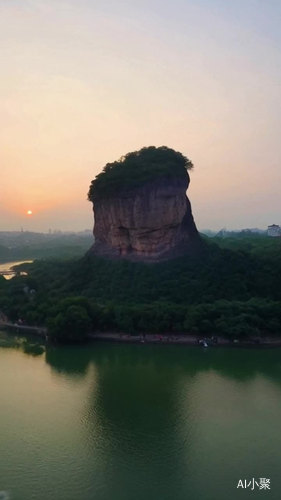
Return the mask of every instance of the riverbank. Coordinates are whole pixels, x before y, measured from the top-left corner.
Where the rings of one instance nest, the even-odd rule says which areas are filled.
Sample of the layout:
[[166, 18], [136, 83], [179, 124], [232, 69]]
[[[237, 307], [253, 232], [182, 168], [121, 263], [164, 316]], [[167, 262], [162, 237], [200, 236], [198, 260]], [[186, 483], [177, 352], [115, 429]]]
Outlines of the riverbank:
[[[206, 336], [190, 334], [150, 334], [132, 335], [123, 333], [107, 332], [97, 332], [95, 333], [88, 333], [87, 338], [91, 341], [98, 341], [137, 344], [183, 345], [189, 345], [203, 347], [217, 347], [221, 346], [238, 347], [281, 347], [281, 336], [277, 337], [249, 337], [245, 339], [232, 339], [221, 336]], [[44, 338], [47, 343], [50, 340], [48, 336], [48, 331], [46, 327], [33, 326], [5, 321], [0, 317], [0, 328], [11, 331], [18, 334], [32, 334]]]
[[42, 327], [27, 325], [22, 323], [16, 322], [14, 323], [3, 320], [2, 321], [1, 314], [0, 315], [0, 328], [17, 333], [23, 333], [21, 334], [29, 333], [43, 338], [48, 341], [48, 331], [46, 327]]
[[163, 335], [156, 334], [134, 335], [118, 333], [113, 332], [109, 333], [100, 332], [98, 333], [92, 333], [87, 337], [94, 341], [100, 341], [137, 344], [142, 343], [142, 344], [149, 343], [164, 345], [192, 345], [206, 347], [217, 347], [221, 346], [240, 347], [281, 347], [281, 337], [250, 337], [246, 339], [231, 339], [219, 336], [213, 337], [209, 336], [203, 337], [202, 335], [174, 334], [161, 334]]
[[0, 265], [0, 275], [2, 275], [5, 279], [9, 279], [8, 280], [12, 278], [17, 274], [25, 275], [27, 273], [16, 271], [18, 270], [14, 268], [23, 264], [28, 264], [33, 262], [33, 260], [23, 260], [11, 261], [10, 259], [6, 261], [1, 260]]

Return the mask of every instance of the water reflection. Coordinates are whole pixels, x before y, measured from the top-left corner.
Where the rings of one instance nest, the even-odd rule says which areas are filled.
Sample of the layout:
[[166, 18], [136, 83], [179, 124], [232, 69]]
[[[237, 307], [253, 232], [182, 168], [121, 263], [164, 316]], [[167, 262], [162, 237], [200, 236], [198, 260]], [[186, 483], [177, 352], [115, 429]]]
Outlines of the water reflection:
[[86, 375], [89, 365], [94, 355], [94, 351], [86, 346], [58, 346], [46, 345], [46, 354], [45, 359], [47, 364], [49, 364], [54, 372], [61, 375], [65, 375], [69, 377], [75, 377], [79, 376], [82, 378]]
[[23, 264], [29, 264], [33, 262], [32, 260], [26, 260], [24, 261], [16, 261], [8, 262], [0, 264], [0, 275], [4, 276], [8, 280], [12, 278], [17, 274], [19, 273], [20, 274], [25, 275], [28, 274], [24, 271], [21, 271], [19, 267], [17, 270], [16, 266], [20, 266]]
[[[269, 430], [272, 412], [281, 415], [279, 408], [281, 372], [279, 359], [280, 351], [253, 349], [212, 349], [205, 351], [199, 348], [181, 348], [174, 346], [92, 344], [86, 348], [51, 350], [46, 352], [46, 359], [58, 373], [72, 377], [78, 374], [83, 378], [91, 365], [95, 368], [95, 375], [90, 385], [83, 418], [86, 448], [94, 468], [96, 485], [104, 485], [99, 493], [99, 499], [132, 500], [142, 500], [146, 498], [160, 498], [164, 500], [190, 498], [208, 498], [213, 477], [217, 485], [213, 492], [217, 499], [225, 499], [229, 486], [240, 471], [242, 462], [245, 471], [253, 474], [259, 466], [259, 457], [261, 443], [273, 476], [278, 479], [275, 463], [270, 458], [270, 450], [266, 451], [266, 441], [272, 440], [275, 430]], [[217, 472], [221, 467], [224, 471], [224, 478], [219, 489]], [[209, 483], [202, 483], [202, 469]], [[273, 380], [274, 384], [266, 384], [266, 378]], [[259, 428], [264, 430], [263, 436], [259, 437]], [[275, 441], [275, 447], [278, 451], [279, 444]], [[198, 496], [191, 496], [196, 490]]]
[[[40, 348], [40, 340], [29, 342], [6, 336], [0, 338], [0, 342], [22, 352], [3, 352], [0, 366], [7, 382], [1, 388], [3, 410], [0, 414], [0, 427], [7, 452], [0, 465], [6, 476], [2, 489], [13, 491], [14, 500], [61, 498], [76, 498], [106, 500], [184, 500], [237, 499], [236, 480], [241, 476], [270, 477], [278, 487], [281, 441], [278, 430], [281, 417], [280, 350], [244, 349], [207, 349], [173, 346], [112, 344], [95, 343], [84, 346], [46, 347], [44, 355], [34, 357], [34, 349]], [[15, 475], [25, 484], [24, 495], [15, 484]], [[248, 492], [243, 492], [244, 498], [249, 498]]]
[[119, 367], [142, 366], [148, 368], [155, 367], [156, 372], [162, 369], [169, 370], [170, 375], [180, 370], [191, 376], [195, 376], [199, 372], [207, 372], [214, 371], [228, 378], [242, 381], [246, 381], [261, 374], [271, 377], [276, 381], [281, 381], [281, 348], [211, 348], [207, 350], [197, 347], [116, 344], [102, 343], [93, 343], [86, 346], [46, 347], [46, 362], [52, 366], [58, 373], [77, 374], [85, 373], [90, 362], [101, 368], [106, 366]]

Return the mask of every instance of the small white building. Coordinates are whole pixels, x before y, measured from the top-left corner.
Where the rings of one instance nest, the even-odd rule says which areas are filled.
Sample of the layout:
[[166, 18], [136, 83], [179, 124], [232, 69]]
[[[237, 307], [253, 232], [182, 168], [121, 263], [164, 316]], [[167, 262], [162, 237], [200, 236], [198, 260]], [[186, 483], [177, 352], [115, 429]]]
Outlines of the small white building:
[[273, 237], [281, 237], [281, 229], [279, 225], [273, 224], [268, 226], [268, 232], [267, 230], [268, 236]]

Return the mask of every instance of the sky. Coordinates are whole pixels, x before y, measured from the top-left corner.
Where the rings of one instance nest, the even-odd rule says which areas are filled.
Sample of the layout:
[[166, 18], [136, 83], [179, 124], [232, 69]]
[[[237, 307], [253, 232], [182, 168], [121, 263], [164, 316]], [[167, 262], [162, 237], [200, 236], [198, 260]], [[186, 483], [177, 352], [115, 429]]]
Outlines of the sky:
[[150, 145], [171, 147], [185, 154], [194, 164], [188, 196], [191, 200], [194, 218], [199, 229], [265, 227], [269, 224], [281, 222], [281, 149], [280, 126], [281, 104], [281, 0], [78, 0], [0, 0], [0, 150], [1, 172], [0, 230], [20, 230], [45, 231], [49, 229], [82, 230], [93, 226], [92, 206], [87, 200], [87, 192], [91, 181], [107, 162], [116, 160], [128, 152]]

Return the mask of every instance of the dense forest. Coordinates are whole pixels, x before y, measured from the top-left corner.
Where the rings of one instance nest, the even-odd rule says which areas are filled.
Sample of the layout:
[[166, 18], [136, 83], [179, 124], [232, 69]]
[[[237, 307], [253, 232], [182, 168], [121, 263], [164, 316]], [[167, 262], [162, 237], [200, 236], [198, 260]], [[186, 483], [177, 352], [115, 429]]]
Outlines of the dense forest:
[[156, 264], [135, 263], [127, 261], [112, 261], [89, 255], [71, 260], [45, 259], [22, 265], [29, 275], [16, 277], [8, 281], [2, 278], [0, 282], [0, 310], [15, 322], [19, 317], [28, 324], [47, 325], [51, 336], [59, 340], [83, 340], [89, 331], [114, 331], [134, 334], [147, 332], [156, 333], [196, 333], [204, 335], [214, 334], [234, 337], [276, 335], [281, 333], [281, 288], [280, 284], [281, 266], [281, 239], [257, 236], [248, 238], [204, 238], [205, 250], [200, 256], [188, 256]]

